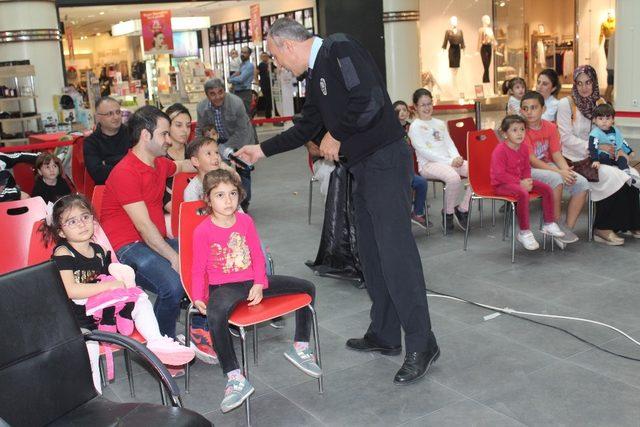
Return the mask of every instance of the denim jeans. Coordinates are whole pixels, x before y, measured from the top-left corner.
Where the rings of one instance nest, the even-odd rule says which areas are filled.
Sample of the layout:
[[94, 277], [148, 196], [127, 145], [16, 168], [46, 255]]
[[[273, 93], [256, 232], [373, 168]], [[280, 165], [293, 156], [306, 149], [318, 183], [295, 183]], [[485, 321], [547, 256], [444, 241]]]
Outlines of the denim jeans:
[[414, 174], [412, 179], [411, 186], [414, 192], [413, 207], [413, 214], [420, 216], [425, 215], [425, 207], [427, 194], [428, 184], [427, 180], [423, 177], [419, 175]]

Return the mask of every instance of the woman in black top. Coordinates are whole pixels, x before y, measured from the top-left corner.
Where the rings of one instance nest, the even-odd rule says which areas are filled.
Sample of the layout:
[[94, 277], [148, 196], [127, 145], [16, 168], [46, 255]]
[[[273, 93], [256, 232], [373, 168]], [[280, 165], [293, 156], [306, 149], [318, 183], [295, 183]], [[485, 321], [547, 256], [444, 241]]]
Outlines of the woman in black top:
[[[175, 161], [180, 161], [185, 159], [185, 152], [191, 130], [191, 123], [192, 119], [189, 110], [183, 105], [179, 103], [175, 103], [166, 109], [166, 113], [170, 119], [170, 131], [171, 147], [168, 149], [166, 157]], [[163, 201], [165, 211], [171, 214], [171, 205], [173, 177], [169, 177], [166, 182], [166, 186]]]

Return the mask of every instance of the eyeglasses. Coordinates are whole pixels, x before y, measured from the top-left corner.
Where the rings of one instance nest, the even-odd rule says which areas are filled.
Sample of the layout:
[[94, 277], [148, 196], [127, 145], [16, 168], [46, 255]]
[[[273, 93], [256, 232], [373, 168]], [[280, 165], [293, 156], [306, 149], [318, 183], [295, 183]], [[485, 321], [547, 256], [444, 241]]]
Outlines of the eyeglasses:
[[113, 117], [114, 115], [119, 116], [123, 115], [122, 114], [122, 110], [120, 109], [116, 110], [110, 111], [106, 113], [100, 113], [96, 112], [97, 115], [104, 116]]
[[88, 223], [92, 221], [93, 221], [94, 216], [92, 214], [88, 213], [84, 213], [78, 218], [75, 217], [68, 220], [61, 224], [62, 227], [75, 228], [77, 228], [81, 223], [84, 224]]
[[580, 81], [576, 81], [576, 86], [580, 87], [587, 86], [592, 86], [593, 84], [593, 80], [589, 79], [590, 80]]

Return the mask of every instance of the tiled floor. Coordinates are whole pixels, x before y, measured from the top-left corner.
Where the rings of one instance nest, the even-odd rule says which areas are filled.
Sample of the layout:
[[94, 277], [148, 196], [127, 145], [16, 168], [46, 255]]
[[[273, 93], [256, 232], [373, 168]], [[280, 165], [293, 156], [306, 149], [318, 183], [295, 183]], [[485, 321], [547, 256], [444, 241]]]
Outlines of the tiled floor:
[[[305, 153], [302, 149], [262, 161], [254, 174], [251, 210], [263, 239], [274, 255], [277, 272], [312, 280], [316, 285], [325, 376], [325, 394], [318, 395], [316, 381], [295, 370], [281, 355], [291, 341], [293, 320], [289, 319], [284, 330], [260, 327], [260, 364], [249, 366], [256, 392], [252, 399], [253, 423], [257, 426], [291, 426], [314, 425], [349, 426], [397, 425], [422, 426], [514, 426], [519, 425], [640, 426], [640, 363], [611, 356], [562, 332], [504, 315], [485, 321], [488, 310], [440, 298], [429, 298], [433, 327], [443, 354], [425, 379], [414, 386], [396, 387], [391, 381], [403, 358], [349, 352], [344, 345], [346, 338], [362, 335], [368, 323], [369, 300], [366, 291], [356, 289], [350, 283], [314, 276], [303, 262], [315, 257], [322, 224], [322, 203], [317, 186], [314, 190], [313, 224], [306, 225], [309, 176]], [[459, 230], [444, 238], [437, 227], [427, 236], [421, 229], [414, 228], [429, 288], [487, 304], [529, 311], [583, 317], [609, 323], [640, 337], [638, 276], [640, 242], [629, 239], [623, 247], [606, 247], [586, 241], [586, 215], [581, 218], [578, 229], [581, 240], [564, 251], [527, 253], [517, 246], [515, 264], [510, 264], [508, 243], [501, 240], [501, 214], [494, 229], [487, 214], [482, 230], [474, 213], [468, 252], [462, 251], [462, 234]], [[243, 408], [223, 416], [219, 409], [224, 383], [220, 367], [194, 364], [190, 393], [183, 396], [186, 407], [196, 410], [221, 426], [245, 425]], [[640, 348], [609, 330], [597, 326], [557, 320], [543, 320], [608, 349], [640, 359]], [[135, 367], [137, 400], [160, 402], [158, 385], [145, 370]], [[116, 357], [118, 378], [104, 391], [106, 396], [116, 400], [131, 401], [120, 355]], [[429, 202], [436, 213], [441, 208], [441, 195], [434, 199], [430, 188]]]

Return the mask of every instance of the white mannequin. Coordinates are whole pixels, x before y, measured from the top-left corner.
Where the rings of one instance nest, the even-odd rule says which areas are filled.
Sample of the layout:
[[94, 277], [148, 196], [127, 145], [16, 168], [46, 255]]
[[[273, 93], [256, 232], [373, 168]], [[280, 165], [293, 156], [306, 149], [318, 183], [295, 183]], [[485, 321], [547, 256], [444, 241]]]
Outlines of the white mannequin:
[[[454, 91], [458, 89], [458, 67], [449, 67], [452, 75], [452, 84]], [[458, 34], [459, 31], [458, 26], [458, 20], [457, 16], [451, 16], [450, 21], [450, 27], [449, 31], [454, 34]], [[460, 51], [462, 57], [464, 53], [464, 42]], [[447, 49], [443, 47], [443, 52], [447, 52]]]
[[480, 51], [482, 44], [486, 44], [491, 43], [495, 47], [497, 44], [491, 24], [491, 18], [487, 15], [485, 15], [481, 18], [482, 22], [482, 27], [479, 28], [478, 44], [477, 48], [479, 52]]

